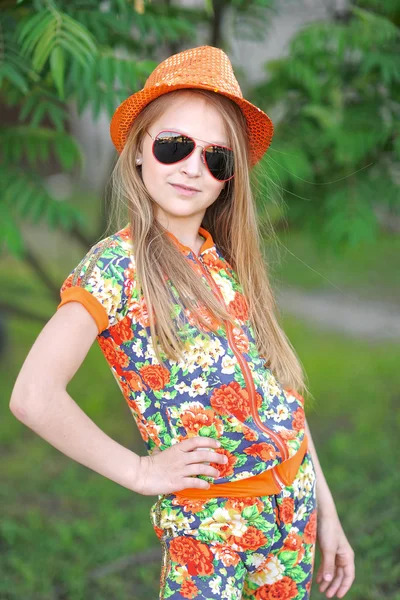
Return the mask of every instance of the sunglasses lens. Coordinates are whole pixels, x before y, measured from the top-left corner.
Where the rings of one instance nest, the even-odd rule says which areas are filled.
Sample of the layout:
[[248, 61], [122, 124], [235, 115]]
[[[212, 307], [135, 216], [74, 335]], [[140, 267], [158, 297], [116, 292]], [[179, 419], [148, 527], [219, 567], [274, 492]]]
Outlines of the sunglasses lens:
[[205, 153], [207, 165], [212, 175], [217, 179], [221, 181], [230, 179], [234, 174], [234, 155], [231, 149], [213, 145], [215, 146], [208, 146]]
[[163, 164], [172, 164], [180, 161], [187, 157], [193, 151], [195, 144], [193, 140], [179, 133], [164, 131], [159, 134], [156, 138], [153, 145], [153, 152], [156, 159]]

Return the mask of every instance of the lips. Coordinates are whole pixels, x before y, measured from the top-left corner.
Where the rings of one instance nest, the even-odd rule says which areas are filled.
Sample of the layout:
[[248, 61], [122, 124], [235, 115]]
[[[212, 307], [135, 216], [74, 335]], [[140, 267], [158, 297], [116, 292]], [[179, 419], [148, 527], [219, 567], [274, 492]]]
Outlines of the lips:
[[178, 184], [172, 183], [170, 184], [174, 187], [183, 189], [189, 191], [194, 191], [199, 192], [200, 190], [196, 188], [189, 186], [187, 186], [183, 184]]

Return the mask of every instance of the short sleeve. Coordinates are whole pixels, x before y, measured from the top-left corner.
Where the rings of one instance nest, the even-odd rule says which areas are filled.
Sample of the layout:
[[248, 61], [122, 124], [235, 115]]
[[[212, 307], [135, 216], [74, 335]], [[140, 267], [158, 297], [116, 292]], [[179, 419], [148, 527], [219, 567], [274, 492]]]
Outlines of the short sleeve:
[[57, 310], [66, 303], [73, 301], [80, 302], [88, 311], [96, 322], [99, 334], [116, 323], [118, 309], [121, 303], [123, 287], [123, 269], [118, 267], [120, 257], [117, 251], [117, 245], [115, 239], [111, 236], [93, 245], [85, 256], [64, 281], [60, 289], [61, 302], [57, 305]]

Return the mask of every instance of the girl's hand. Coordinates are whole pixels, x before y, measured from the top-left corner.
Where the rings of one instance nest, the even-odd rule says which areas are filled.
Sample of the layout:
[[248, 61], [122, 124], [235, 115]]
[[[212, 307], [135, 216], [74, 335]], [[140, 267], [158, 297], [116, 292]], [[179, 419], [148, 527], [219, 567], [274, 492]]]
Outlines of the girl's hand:
[[319, 590], [326, 595], [327, 598], [331, 598], [335, 595], [341, 599], [350, 588], [355, 578], [354, 552], [347, 539], [341, 526], [339, 518], [335, 511], [317, 518], [317, 539], [320, 549], [322, 557], [321, 563], [316, 578], [316, 582], [320, 585]]
[[178, 443], [165, 450], [154, 453], [149, 456], [141, 457], [140, 466], [135, 491], [143, 495], [149, 495], [170, 494], [188, 488], [208, 489], [210, 483], [195, 477], [200, 474], [214, 477], [220, 477], [218, 469], [203, 463], [209, 462], [224, 464], [229, 460], [225, 455], [214, 451], [211, 459], [209, 450], [203, 448], [218, 449], [218, 443], [215, 439], [200, 436], [196, 436]]

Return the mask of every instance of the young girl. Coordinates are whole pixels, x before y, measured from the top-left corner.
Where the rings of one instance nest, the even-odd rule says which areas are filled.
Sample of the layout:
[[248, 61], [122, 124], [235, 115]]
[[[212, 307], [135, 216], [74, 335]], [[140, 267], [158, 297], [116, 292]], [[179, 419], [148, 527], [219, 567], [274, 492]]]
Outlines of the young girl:
[[[15, 384], [10, 405], [14, 415], [69, 457], [139, 494], [159, 496], [150, 509], [151, 522], [163, 548], [160, 598], [309, 599], [317, 534], [322, 558], [317, 580], [327, 597], [343, 597], [354, 580], [354, 555], [341, 526], [304, 416], [304, 383], [300, 364], [275, 315], [275, 304], [261, 252], [256, 213], [250, 183], [250, 170], [268, 149], [274, 129], [268, 115], [244, 99], [228, 58], [222, 50], [204, 45], [176, 54], [158, 65], [142, 89], [123, 101], [111, 120], [111, 137], [120, 155], [112, 177], [119, 204], [128, 207], [129, 223], [94, 245], [61, 286], [61, 304], [32, 347]], [[96, 338], [142, 435], [148, 454], [140, 457], [111, 439], [84, 414], [65, 390]]]

